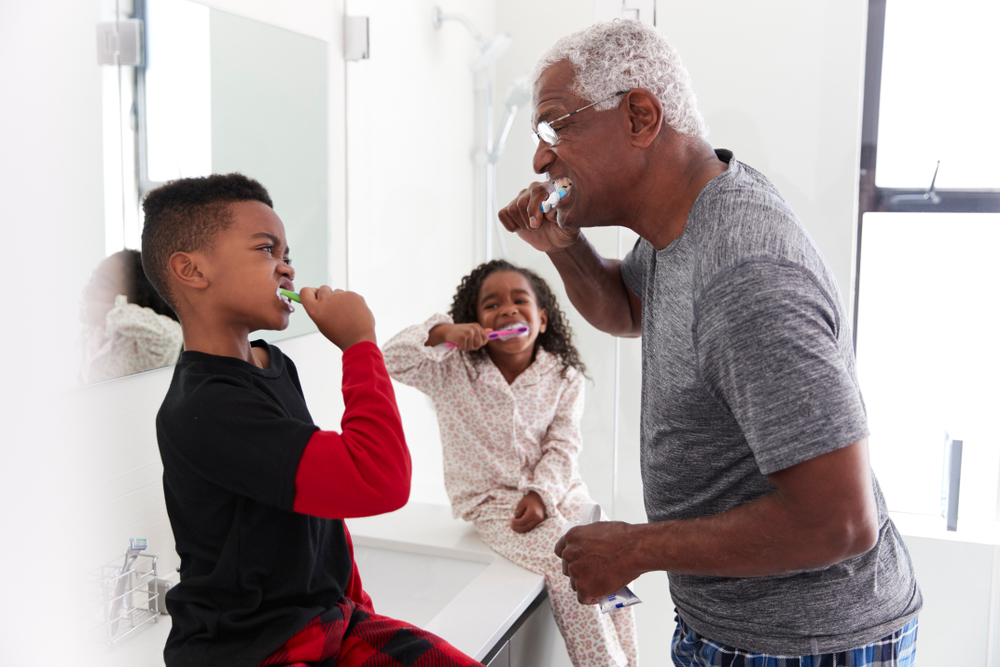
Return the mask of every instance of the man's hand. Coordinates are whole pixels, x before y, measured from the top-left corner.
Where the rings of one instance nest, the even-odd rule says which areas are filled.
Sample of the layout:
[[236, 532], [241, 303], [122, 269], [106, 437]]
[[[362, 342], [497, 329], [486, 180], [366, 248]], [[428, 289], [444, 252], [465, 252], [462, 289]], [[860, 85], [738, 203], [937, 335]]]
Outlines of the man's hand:
[[623, 522], [603, 521], [572, 528], [555, 544], [555, 554], [563, 559], [562, 569], [564, 574], [570, 577], [570, 587], [577, 591], [578, 601], [583, 604], [595, 604], [602, 598], [615, 593], [638, 577], [642, 572], [630, 570], [628, 555], [631, 550], [631, 525]]
[[506, 229], [517, 234], [536, 249], [545, 252], [567, 247], [574, 242], [579, 235], [579, 229], [564, 229], [556, 223], [558, 205], [547, 213], [542, 214], [541, 205], [550, 194], [546, 183], [535, 182], [522, 191], [505, 207], [498, 212], [499, 218]]
[[312, 288], [302, 288], [299, 293], [301, 303], [310, 317], [316, 324], [320, 332], [343, 351], [355, 344], [364, 341], [376, 342], [374, 318], [363, 297], [356, 293], [338, 289], [334, 290], [327, 286], [323, 286], [318, 289]]
[[536, 491], [528, 491], [518, 503], [515, 509], [514, 517], [511, 522], [511, 526], [515, 533], [524, 533], [528, 532], [534, 528], [546, 518], [546, 513], [543, 501]]
[[446, 323], [435, 326], [430, 330], [426, 344], [428, 346], [434, 346], [444, 342], [453, 343], [459, 350], [464, 351], [477, 350], [488, 343], [488, 334], [494, 330], [480, 326], [478, 323], [451, 324]]

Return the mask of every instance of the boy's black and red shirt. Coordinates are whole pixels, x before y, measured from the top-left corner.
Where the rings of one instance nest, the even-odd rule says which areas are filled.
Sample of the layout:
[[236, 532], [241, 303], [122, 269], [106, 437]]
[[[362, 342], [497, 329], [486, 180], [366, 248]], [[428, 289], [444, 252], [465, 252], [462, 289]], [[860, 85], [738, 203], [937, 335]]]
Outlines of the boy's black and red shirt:
[[252, 345], [269, 349], [270, 367], [264, 370], [239, 359], [185, 350], [175, 368], [173, 379], [156, 419], [166, 505], [181, 563], [181, 580], [165, 597], [173, 625], [163, 654], [168, 667], [194, 665], [256, 665], [314, 619], [332, 609], [345, 595], [364, 608], [372, 607], [355, 569], [350, 538], [342, 519], [390, 511], [404, 505], [409, 494], [410, 461], [391, 384], [379, 349], [372, 343], [357, 343], [343, 354], [343, 388], [345, 407], [340, 433], [318, 429], [308, 412], [294, 364], [275, 347], [258, 340]]

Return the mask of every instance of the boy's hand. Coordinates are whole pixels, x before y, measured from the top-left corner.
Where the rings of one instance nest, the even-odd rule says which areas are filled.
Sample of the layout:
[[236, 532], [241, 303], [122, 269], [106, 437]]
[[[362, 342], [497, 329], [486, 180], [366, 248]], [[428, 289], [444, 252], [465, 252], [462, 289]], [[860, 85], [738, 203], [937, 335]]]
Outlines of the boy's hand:
[[478, 349], [486, 345], [488, 341], [487, 337], [493, 330], [481, 326], [477, 323], [453, 324], [445, 324], [436, 325], [430, 330], [426, 346], [434, 346], [441, 343], [448, 342], [453, 343], [460, 351], [468, 351]]
[[529, 532], [546, 518], [546, 513], [543, 501], [536, 491], [528, 491], [518, 503], [515, 509], [515, 515], [511, 522], [511, 526], [514, 532], [521, 533]]
[[323, 286], [318, 289], [312, 288], [302, 288], [299, 293], [301, 303], [309, 316], [316, 324], [320, 332], [343, 351], [355, 344], [364, 341], [376, 342], [374, 317], [362, 296], [356, 293]]

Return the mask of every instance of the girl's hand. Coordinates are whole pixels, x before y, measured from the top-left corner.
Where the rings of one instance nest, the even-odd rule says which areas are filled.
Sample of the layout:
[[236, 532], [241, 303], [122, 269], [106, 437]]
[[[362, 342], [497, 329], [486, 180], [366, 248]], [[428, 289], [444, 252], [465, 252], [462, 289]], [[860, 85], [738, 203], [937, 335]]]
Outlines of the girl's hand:
[[515, 509], [515, 515], [511, 522], [511, 526], [514, 532], [521, 533], [529, 532], [546, 518], [546, 513], [543, 501], [536, 491], [528, 491], [518, 503]]
[[434, 327], [430, 330], [426, 346], [434, 346], [444, 342], [453, 343], [459, 350], [464, 351], [476, 350], [484, 346], [488, 341], [487, 337], [493, 330], [481, 326], [477, 323], [467, 323], [463, 324], [441, 324]]

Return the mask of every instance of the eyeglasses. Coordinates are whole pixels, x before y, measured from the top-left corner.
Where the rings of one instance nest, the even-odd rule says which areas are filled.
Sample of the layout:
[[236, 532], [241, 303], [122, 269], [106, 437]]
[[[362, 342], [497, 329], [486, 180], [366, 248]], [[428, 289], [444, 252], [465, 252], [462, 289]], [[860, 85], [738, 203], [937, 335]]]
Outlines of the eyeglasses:
[[620, 91], [585, 106], [552, 121], [542, 121], [538, 123], [536, 131], [531, 132], [536, 148], [542, 140], [551, 146], [555, 146], [558, 142], [558, 137], [557, 132], [552, 125], [568, 118], [571, 116], [614, 97], [623, 95], [631, 91], [631, 89]]

